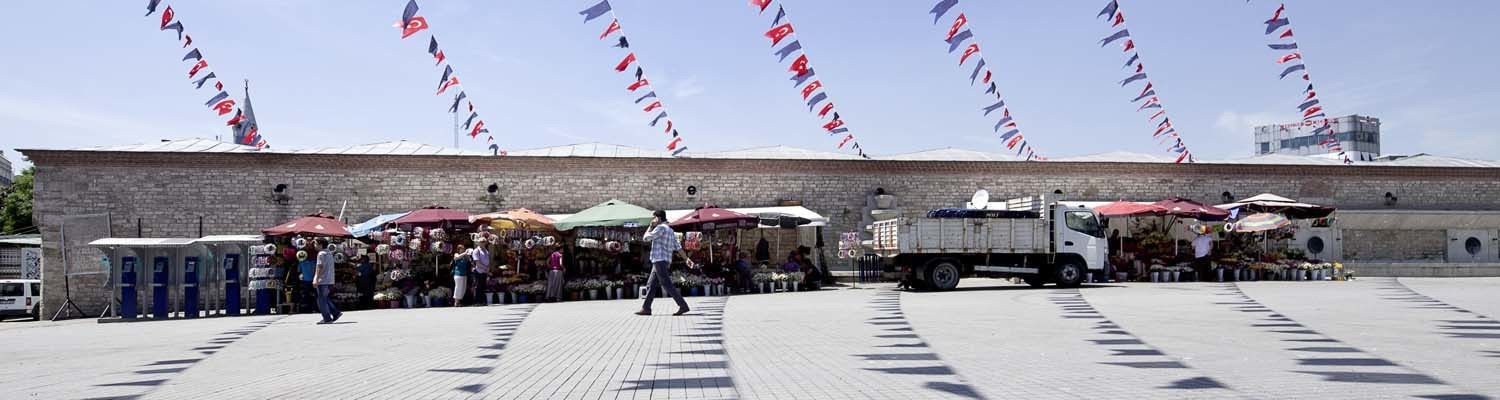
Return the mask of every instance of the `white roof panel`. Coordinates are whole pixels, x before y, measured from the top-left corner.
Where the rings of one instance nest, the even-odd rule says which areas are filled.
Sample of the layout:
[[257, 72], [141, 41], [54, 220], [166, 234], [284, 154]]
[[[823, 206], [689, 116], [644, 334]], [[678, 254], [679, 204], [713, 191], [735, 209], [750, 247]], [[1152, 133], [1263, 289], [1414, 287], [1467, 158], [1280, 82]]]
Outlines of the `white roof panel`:
[[671, 157], [670, 153], [647, 150], [628, 146], [594, 142], [525, 150], [509, 151], [509, 156], [558, 157], [608, 157], [631, 158], [667, 158]]
[[99, 247], [176, 247], [190, 245], [197, 239], [189, 238], [102, 238], [89, 243], [89, 245]]
[[876, 157], [876, 159], [883, 160], [912, 161], [1022, 161], [1022, 159], [1011, 154], [997, 153], [989, 153], [972, 150], [954, 148], [950, 147], [917, 152]]
[[730, 159], [815, 159], [838, 160], [861, 160], [858, 155], [810, 150], [785, 146], [772, 146], [728, 151], [698, 154], [695, 158]]
[[211, 235], [196, 239], [192, 242], [197, 243], [212, 244], [217, 243], [259, 243], [263, 242], [264, 238], [262, 235]]
[[1120, 151], [1111, 152], [1069, 157], [1053, 158], [1050, 161], [1067, 162], [1111, 162], [1134, 163], [1170, 163], [1175, 160], [1146, 154]]

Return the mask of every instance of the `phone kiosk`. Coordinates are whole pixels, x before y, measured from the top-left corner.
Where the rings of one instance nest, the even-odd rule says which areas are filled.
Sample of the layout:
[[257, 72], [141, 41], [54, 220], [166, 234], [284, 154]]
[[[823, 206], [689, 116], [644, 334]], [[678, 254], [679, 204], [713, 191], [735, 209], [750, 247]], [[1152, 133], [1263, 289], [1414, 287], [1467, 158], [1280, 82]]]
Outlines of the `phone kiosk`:
[[[119, 296], [114, 299], [118, 307], [109, 307], [110, 315], [128, 319], [136, 319], [139, 311], [145, 311], [146, 317], [154, 319], [166, 319], [171, 317], [173, 312], [181, 311], [181, 307], [174, 307], [174, 302], [183, 300], [172, 295], [182, 283], [176, 277], [183, 277], [183, 266], [181, 262], [174, 263], [174, 260], [183, 260], [184, 250], [196, 240], [189, 238], [105, 238], [93, 241], [90, 245], [100, 249], [110, 258], [110, 264], [122, 266], [110, 271], [110, 282], [116, 289], [110, 291]], [[145, 294], [140, 293], [141, 288], [150, 288]]]
[[197, 239], [194, 243], [205, 248], [199, 251], [207, 257], [199, 269], [202, 281], [202, 289], [210, 313], [217, 315], [221, 309], [223, 313], [232, 316], [242, 315], [244, 311], [244, 302], [248, 268], [243, 267], [249, 257], [250, 249], [259, 247], [265, 241], [261, 235], [214, 235]]

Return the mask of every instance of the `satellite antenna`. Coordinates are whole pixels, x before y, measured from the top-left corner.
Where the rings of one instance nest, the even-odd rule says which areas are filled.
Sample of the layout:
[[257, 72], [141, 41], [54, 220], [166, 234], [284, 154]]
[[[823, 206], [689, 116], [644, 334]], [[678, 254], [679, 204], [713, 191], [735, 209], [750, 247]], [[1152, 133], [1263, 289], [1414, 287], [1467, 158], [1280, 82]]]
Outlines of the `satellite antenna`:
[[988, 191], [984, 189], [977, 190], [972, 197], [969, 205], [971, 209], [987, 209], [990, 197]]

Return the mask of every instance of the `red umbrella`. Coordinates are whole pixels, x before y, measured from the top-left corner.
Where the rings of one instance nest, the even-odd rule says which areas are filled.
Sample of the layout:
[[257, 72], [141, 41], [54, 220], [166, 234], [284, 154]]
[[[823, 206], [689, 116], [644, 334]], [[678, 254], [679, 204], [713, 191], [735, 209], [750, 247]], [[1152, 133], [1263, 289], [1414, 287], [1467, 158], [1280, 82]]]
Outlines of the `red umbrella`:
[[441, 227], [445, 225], [454, 226], [467, 226], [472, 224], [469, 221], [470, 215], [465, 212], [435, 205], [431, 205], [411, 212], [391, 222], [398, 225], [414, 225], [434, 227]]
[[672, 228], [689, 231], [711, 231], [725, 229], [751, 229], [759, 226], [759, 217], [736, 212], [713, 206], [704, 206], [681, 218], [669, 224]]
[[1196, 219], [1202, 221], [1219, 221], [1227, 219], [1230, 215], [1228, 211], [1179, 197], [1168, 198], [1152, 204], [1161, 207], [1165, 209], [1167, 215]]
[[1162, 215], [1167, 213], [1166, 209], [1154, 204], [1145, 204], [1133, 202], [1118, 201], [1093, 208], [1100, 217], [1108, 218], [1111, 217], [1126, 217], [1150, 215]]
[[299, 218], [283, 224], [261, 230], [263, 234], [269, 236], [282, 236], [299, 235], [331, 237], [349, 238], [353, 236], [347, 226], [326, 213], [318, 213]]

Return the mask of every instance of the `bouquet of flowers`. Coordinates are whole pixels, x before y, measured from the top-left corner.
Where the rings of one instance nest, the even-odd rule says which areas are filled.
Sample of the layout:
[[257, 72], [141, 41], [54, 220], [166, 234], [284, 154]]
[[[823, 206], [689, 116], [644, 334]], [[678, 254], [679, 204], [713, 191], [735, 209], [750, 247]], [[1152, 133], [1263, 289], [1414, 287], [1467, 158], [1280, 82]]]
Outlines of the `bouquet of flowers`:
[[793, 282], [801, 282], [805, 280], [805, 272], [791, 272], [786, 274], [785, 275], [787, 280]]
[[399, 268], [387, 272], [385, 275], [387, 275], [389, 280], [393, 282], [398, 282], [407, 279], [411, 278], [411, 274], [408, 270]]
[[603, 289], [607, 286], [604, 280], [597, 279], [590, 279], [583, 282], [583, 286], [585, 290], [596, 290]]
[[751, 281], [757, 284], [761, 284], [770, 282], [774, 281], [774, 277], [773, 273], [769, 272], [760, 272], [753, 275]]
[[584, 281], [578, 280], [571, 280], [564, 283], [564, 290], [567, 292], [576, 292], [580, 291], [584, 289]]
[[429, 297], [442, 298], [447, 298], [453, 296], [452, 290], [446, 287], [438, 287], [429, 291], [428, 294]]
[[1324, 270], [1329, 270], [1333, 268], [1335, 268], [1334, 267], [1333, 263], [1320, 263], [1322, 264], [1317, 264], [1317, 269]]
[[378, 294], [384, 295], [384, 296], [387, 301], [394, 301], [401, 300], [404, 296], [400, 289], [396, 288], [388, 288]]
[[522, 290], [518, 290], [519, 293], [534, 295], [541, 295], [547, 293], [547, 285], [545, 281], [538, 281], [523, 286]]
[[704, 278], [704, 284], [708, 285], [713, 286], [723, 285], [725, 283], [725, 279], [721, 278]]

